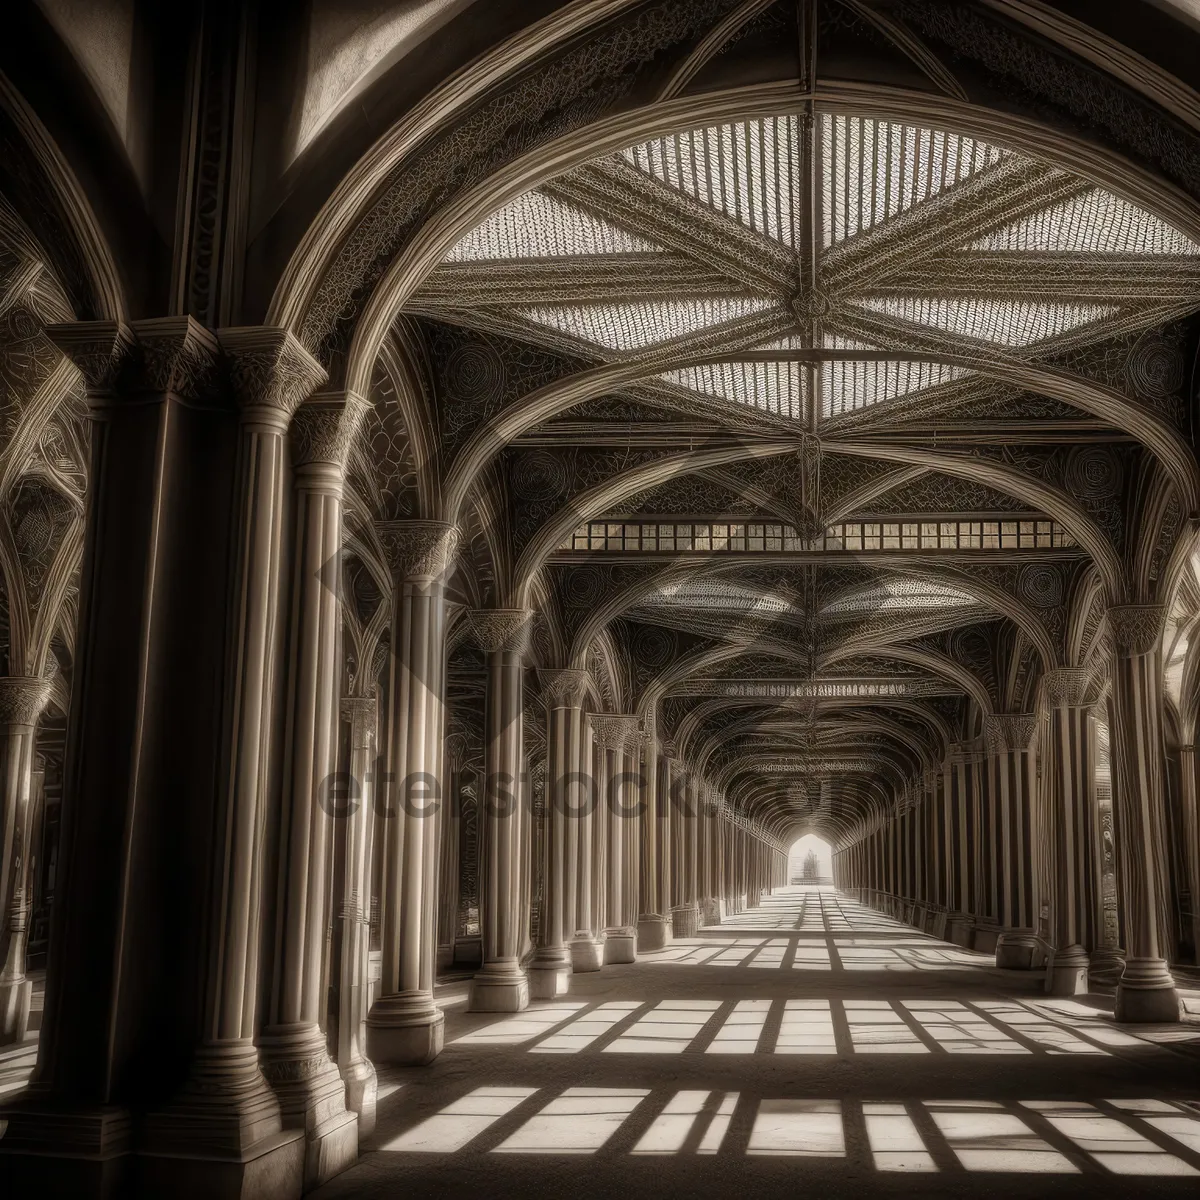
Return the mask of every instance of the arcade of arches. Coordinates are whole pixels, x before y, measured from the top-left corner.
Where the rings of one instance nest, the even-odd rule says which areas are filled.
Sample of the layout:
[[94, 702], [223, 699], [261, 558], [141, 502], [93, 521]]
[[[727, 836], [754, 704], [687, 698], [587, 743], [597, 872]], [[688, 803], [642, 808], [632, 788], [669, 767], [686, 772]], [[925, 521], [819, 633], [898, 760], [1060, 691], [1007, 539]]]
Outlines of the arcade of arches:
[[[1173, 1191], [1200, 1175], [1200, 831], [1195, 753], [1200, 715], [1200, 374], [1200, 17], [1170, 0], [424, 0], [9, 1], [0, 51], [0, 962], [0, 1175], [14, 1196], [228, 1196], [551, 1193], [556, 1150], [596, 1156], [576, 1194], [762, 1187], [960, 1195], [975, 1170], [1016, 1196]], [[832, 879], [802, 880], [788, 850], [806, 836], [828, 844]]]

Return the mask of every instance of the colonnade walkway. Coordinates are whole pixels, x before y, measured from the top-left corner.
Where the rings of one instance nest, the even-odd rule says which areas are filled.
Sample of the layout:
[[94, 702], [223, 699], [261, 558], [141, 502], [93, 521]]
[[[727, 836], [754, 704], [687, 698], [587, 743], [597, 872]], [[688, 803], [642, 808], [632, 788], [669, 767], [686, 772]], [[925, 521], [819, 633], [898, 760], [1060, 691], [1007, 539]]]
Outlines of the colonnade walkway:
[[438, 988], [447, 1016], [446, 1049], [432, 1066], [381, 1076], [378, 1126], [360, 1163], [314, 1194], [319, 1198], [429, 1196], [985, 1196], [1195, 1196], [1200, 1193], [1200, 993], [1184, 991], [1185, 1020], [1179, 1025], [1119, 1027], [1111, 1019], [1111, 997], [1048, 998], [1039, 974], [1000, 971], [991, 959], [921, 934], [826, 888], [783, 888], [760, 905], [628, 965], [572, 976], [570, 994], [509, 1017], [467, 1013], [465, 981]]

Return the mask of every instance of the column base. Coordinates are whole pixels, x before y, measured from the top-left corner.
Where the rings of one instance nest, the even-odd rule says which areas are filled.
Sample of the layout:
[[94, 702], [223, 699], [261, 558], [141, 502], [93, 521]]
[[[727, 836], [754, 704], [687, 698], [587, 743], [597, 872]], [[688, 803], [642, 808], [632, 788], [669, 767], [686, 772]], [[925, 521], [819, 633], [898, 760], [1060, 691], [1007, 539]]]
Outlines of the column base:
[[8, 982], [0, 982], [0, 1045], [9, 1045], [23, 1041], [27, 1035], [32, 993], [32, 981], [26, 978]]
[[705, 926], [719, 925], [722, 920], [721, 904], [715, 899], [709, 899], [701, 902], [700, 907], [700, 925]]
[[1084, 948], [1078, 944], [1056, 950], [1047, 969], [1045, 991], [1052, 996], [1065, 997], [1086, 993], [1088, 989], [1088, 957]]
[[994, 954], [997, 950], [997, 945], [1001, 932], [998, 926], [987, 924], [976, 924], [972, 938], [972, 949], [978, 952], [986, 954]]
[[998, 935], [995, 950], [997, 967], [1003, 969], [1028, 971], [1033, 969], [1038, 946], [1037, 940], [1032, 931], [1016, 930], [1006, 930]]
[[695, 906], [685, 905], [672, 909], [672, 932], [676, 938], [692, 937], [696, 935], [698, 924], [698, 911]]
[[639, 916], [637, 930], [637, 941], [639, 952], [647, 952], [661, 950], [670, 944], [671, 938], [670, 923], [668, 919], [655, 913]]
[[361, 1058], [357, 1063], [352, 1064], [342, 1072], [346, 1090], [346, 1107], [358, 1115], [360, 1139], [368, 1136], [373, 1132], [376, 1123], [378, 1082], [376, 1072], [372, 1062]]
[[358, 1116], [346, 1108], [346, 1089], [340, 1073], [327, 1052], [324, 1035], [317, 1025], [307, 1024], [273, 1027], [261, 1036], [258, 1043], [263, 1062], [263, 1073], [278, 1097], [285, 1128], [302, 1128], [305, 1138], [304, 1167], [304, 1191], [313, 1190], [354, 1164], [358, 1156]]
[[[138, 1195], [190, 1200], [292, 1200], [305, 1190], [306, 1153], [304, 1130], [287, 1129], [249, 1146], [237, 1157], [197, 1156], [175, 1157], [144, 1152], [139, 1155], [141, 1188]], [[345, 1166], [325, 1177], [330, 1178]]]
[[531, 999], [540, 1000], [550, 1000], [569, 993], [569, 982], [572, 971], [569, 951], [564, 947], [544, 947], [537, 951], [528, 971], [529, 986]]
[[502, 960], [486, 964], [471, 980], [467, 1010], [471, 1012], [495, 1012], [506, 1013], [522, 1011], [528, 1007], [530, 998], [529, 980], [515, 960]]
[[636, 962], [638, 946], [636, 934], [632, 929], [624, 927], [605, 930], [604, 965], [624, 965]]
[[1119, 981], [1125, 967], [1125, 956], [1123, 951], [1115, 947], [1098, 947], [1091, 952], [1089, 960], [1089, 980], [1091, 984], [1102, 986], [1115, 986]]
[[1180, 1004], [1174, 981], [1163, 959], [1128, 959], [1117, 987], [1115, 1019], [1123, 1023], [1173, 1023], [1180, 1021]]
[[910, 925], [922, 932], [925, 932], [925, 928], [927, 913], [926, 907], [922, 904], [914, 903], [910, 912], [908, 920]]
[[366, 1041], [367, 1055], [373, 1063], [394, 1066], [421, 1066], [432, 1062], [444, 1047], [444, 1013], [436, 1007], [430, 995], [423, 991], [380, 996], [366, 1018]]
[[604, 964], [604, 938], [594, 938], [590, 933], [584, 932], [576, 935], [569, 945], [572, 973], [585, 973], [599, 971]]
[[132, 1192], [135, 1162], [131, 1152], [132, 1120], [129, 1111], [117, 1108], [63, 1109], [37, 1093], [35, 1085], [0, 1109], [0, 1120], [7, 1120], [7, 1128], [0, 1142], [0, 1179], [6, 1195], [20, 1196], [75, 1197], [88, 1200], [121, 1200]]
[[945, 939], [951, 943], [965, 949], [972, 949], [972, 920], [967, 914], [955, 913], [948, 916]]

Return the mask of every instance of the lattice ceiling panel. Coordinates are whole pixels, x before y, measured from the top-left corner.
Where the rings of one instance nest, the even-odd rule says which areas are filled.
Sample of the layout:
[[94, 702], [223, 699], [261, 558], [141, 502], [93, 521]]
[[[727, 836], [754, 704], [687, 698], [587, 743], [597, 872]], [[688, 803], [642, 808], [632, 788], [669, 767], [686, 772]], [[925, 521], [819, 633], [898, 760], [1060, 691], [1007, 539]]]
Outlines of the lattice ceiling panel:
[[832, 246], [907, 210], [999, 163], [1009, 152], [968, 137], [859, 117], [825, 114], [821, 118], [821, 142], [824, 165], [823, 194], [823, 230], [825, 247]]
[[747, 121], [681, 133], [643, 143], [623, 151], [623, 158], [646, 174], [731, 217], [762, 235], [796, 248], [798, 244], [801, 184], [800, 133], [798, 118], [787, 116]]
[[919, 580], [890, 580], [833, 601], [822, 610], [823, 615], [852, 615], [881, 612], [901, 612], [915, 609], [932, 610], [979, 605], [979, 599], [960, 589]]
[[928, 326], [962, 336], [1012, 347], [1029, 346], [1116, 314], [1120, 310], [1111, 306], [979, 299], [973, 298], [885, 297], [858, 301], [867, 309], [914, 324]]
[[714, 298], [587, 305], [551, 306], [533, 306], [516, 310], [523, 318], [582, 341], [620, 352], [637, 350], [756, 314], [771, 306], [772, 300], [761, 298]]
[[705, 395], [792, 418], [803, 419], [806, 413], [807, 371], [802, 364], [791, 362], [735, 362], [699, 366], [670, 372], [661, 377], [665, 380]]
[[662, 585], [642, 602], [644, 606], [732, 612], [768, 616], [800, 615], [800, 610], [781, 597], [734, 584], [720, 581], [704, 581]]
[[992, 232], [972, 243], [969, 249], [991, 251], [1060, 252], [1095, 254], [1188, 256], [1200, 254], [1200, 245], [1145, 211], [1102, 189], [1096, 189]]
[[538, 190], [518, 197], [458, 242], [447, 257], [448, 262], [486, 261], [662, 252], [662, 247], [590, 214], [563, 203]]
[[822, 412], [827, 418], [864, 408], [961, 378], [968, 373], [964, 369], [939, 364], [913, 361], [893, 362], [832, 361], [822, 364], [821, 372]]

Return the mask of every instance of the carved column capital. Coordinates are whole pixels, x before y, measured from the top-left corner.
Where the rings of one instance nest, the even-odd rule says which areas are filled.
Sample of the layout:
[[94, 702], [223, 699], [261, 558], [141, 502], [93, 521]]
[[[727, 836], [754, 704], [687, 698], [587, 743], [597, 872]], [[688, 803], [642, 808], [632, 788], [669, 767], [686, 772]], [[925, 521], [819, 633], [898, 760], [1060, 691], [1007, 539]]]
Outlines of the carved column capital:
[[33, 676], [0, 677], [0, 724], [35, 726], [53, 690], [51, 680]]
[[455, 558], [459, 541], [459, 534], [456, 527], [444, 522], [420, 520], [376, 522], [375, 530], [393, 577], [397, 581], [439, 578], [448, 572]]
[[187, 316], [159, 318], [134, 322], [132, 327], [139, 351], [139, 369], [133, 384], [134, 390], [159, 394], [172, 394], [191, 404], [214, 404], [218, 402], [220, 387], [220, 350], [215, 335], [192, 318]]
[[1043, 678], [1044, 694], [1048, 708], [1088, 707], [1093, 701], [1092, 672], [1089, 668], [1057, 668], [1046, 672]]
[[341, 698], [341, 714], [350, 721], [352, 745], [357, 748], [368, 748], [375, 734], [377, 721], [377, 703], [374, 697], [345, 696]]
[[293, 461], [297, 467], [324, 467], [340, 472], [344, 471], [350, 448], [362, 417], [370, 406], [368, 401], [354, 392], [318, 392], [297, 406], [291, 422]]
[[994, 754], [1029, 750], [1037, 727], [1036, 715], [1031, 714], [991, 714], [984, 717], [984, 734], [988, 752]]
[[83, 376], [89, 400], [94, 405], [105, 400], [115, 389], [119, 381], [130, 368], [135, 358], [137, 343], [132, 330], [120, 321], [90, 321], [47, 325], [43, 331], [48, 340], [67, 357]]
[[1167, 608], [1162, 605], [1138, 605], [1111, 606], [1107, 611], [1106, 617], [1114, 651], [1118, 656], [1130, 656], [1150, 653], [1157, 645], [1163, 629]]
[[634, 715], [595, 714], [590, 719], [597, 742], [604, 748], [613, 750], [636, 749], [641, 743], [638, 717]]
[[262, 421], [282, 430], [286, 429], [298, 407], [327, 381], [327, 372], [288, 329], [267, 326], [247, 326], [218, 330], [217, 339], [227, 364], [231, 389], [245, 419]]
[[573, 708], [580, 707], [587, 692], [590, 680], [587, 672], [582, 669], [538, 669], [537, 674], [538, 680], [550, 708], [558, 707]]
[[466, 614], [466, 621], [474, 640], [485, 653], [506, 652], [523, 655], [528, 651], [532, 632], [533, 611], [528, 609], [469, 609]]

